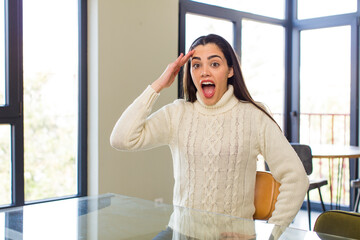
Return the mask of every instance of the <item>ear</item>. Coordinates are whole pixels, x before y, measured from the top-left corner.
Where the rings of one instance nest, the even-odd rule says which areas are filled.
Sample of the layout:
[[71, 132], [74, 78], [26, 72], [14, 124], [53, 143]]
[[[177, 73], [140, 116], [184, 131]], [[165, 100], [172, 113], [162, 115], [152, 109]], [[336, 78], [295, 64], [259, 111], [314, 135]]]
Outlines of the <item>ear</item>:
[[233, 67], [230, 67], [229, 69], [228, 78], [231, 78], [234, 74]]

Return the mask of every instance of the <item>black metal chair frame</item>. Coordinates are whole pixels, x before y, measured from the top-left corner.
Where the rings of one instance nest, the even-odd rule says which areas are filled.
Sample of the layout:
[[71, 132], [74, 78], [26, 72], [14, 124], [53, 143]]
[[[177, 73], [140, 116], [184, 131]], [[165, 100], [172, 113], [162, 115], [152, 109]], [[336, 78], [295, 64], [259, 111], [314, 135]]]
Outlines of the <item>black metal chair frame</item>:
[[354, 205], [354, 211], [357, 212], [359, 211], [360, 195], [360, 179], [354, 179], [356, 180], [352, 180], [351, 183], [352, 188], [357, 189], [357, 195]]
[[[304, 166], [306, 172], [308, 176], [312, 174], [313, 169], [312, 158], [312, 154], [310, 146], [302, 144], [295, 143], [291, 143], [291, 144], [295, 151], [298, 155]], [[310, 181], [309, 188], [307, 192], [307, 210], [308, 214], [309, 230], [311, 230], [311, 210], [310, 191], [314, 189], [318, 189], [320, 199], [323, 212], [327, 211], [326, 210], [323, 200], [320, 188], [323, 186], [327, 185], [328, 183], [327, 179], [318, 179], [316, 180], [308, 180]]]

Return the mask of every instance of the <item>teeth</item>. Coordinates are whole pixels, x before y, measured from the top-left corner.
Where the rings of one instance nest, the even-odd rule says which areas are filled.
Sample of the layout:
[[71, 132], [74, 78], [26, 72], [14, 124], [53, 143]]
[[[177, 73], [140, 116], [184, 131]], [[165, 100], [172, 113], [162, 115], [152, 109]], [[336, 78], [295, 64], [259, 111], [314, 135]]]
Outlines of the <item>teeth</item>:
[[209, 82], [203, 82], [202, 85], [215, 85], [213, 83]]

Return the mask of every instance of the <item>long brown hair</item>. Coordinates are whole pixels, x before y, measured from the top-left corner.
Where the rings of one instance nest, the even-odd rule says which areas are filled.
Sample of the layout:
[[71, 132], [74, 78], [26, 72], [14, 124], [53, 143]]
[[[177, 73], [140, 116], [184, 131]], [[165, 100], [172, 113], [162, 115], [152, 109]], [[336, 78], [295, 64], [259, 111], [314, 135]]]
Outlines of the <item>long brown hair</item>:
[[[189, 52], [195, 48], [200, 45], [205, 45], [211, 43], [216, 44], [220, 49], [224, 55], [226, 59], [228, 66], [233, 68], [233, 76], [228, 79], [228, 84], [233, 85], [234, 90], [234, 94], [236, 98], [242, 101], [249, 102], [262, 111], [276, 123], [276, 122], [273, 118], [264, 108], [254, 101], [249, 92], [244, 81], [239, 61], [237, 55], [232, 47], [225, 39], [220, 36], [213, 34], [208, 35], [199, 37], [194, 41], [190, 47]], [[183, 81], [183, 87], [184, 99], [190, 102], [194, 102], [197, 100], [196, 95], [197, 90], [193, 82], [190, 72], [191, 60], [189, 60], [185, 65]]]

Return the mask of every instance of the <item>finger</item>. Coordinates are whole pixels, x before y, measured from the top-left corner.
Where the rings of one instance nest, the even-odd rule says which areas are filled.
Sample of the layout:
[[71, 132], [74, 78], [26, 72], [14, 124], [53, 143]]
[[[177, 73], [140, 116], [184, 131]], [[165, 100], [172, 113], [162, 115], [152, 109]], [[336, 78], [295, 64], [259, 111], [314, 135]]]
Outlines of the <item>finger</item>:
[[184, 56], [184, 55], [185, 54], [181, 53], [178, 58], [173, 62], [177, 65], [178, 65], [181, 61]]
[[184, 55], [182, 52], [179, 56], [173, 63], [169, 65], [172, 70], [171, 70], [175, 75], [179, 72], [181, 68], [188, 60], [192, 55], [194, 52], [194, 50], [193, 50], [189, 52], [184, 56]]
[[185, 55], [188, 55], [190, 57], [195, 53], [195, 49], [194, 49], [190, 51]]
[[188, 52], [181, 60], [182, 65], [184, 65], [190, 58], [193, 54], [194, 54], [195, 50], [192, 50]]
[[180, 68], [178, 69], [174, 72], [174, 76], [175, 76], [180, 72]]

